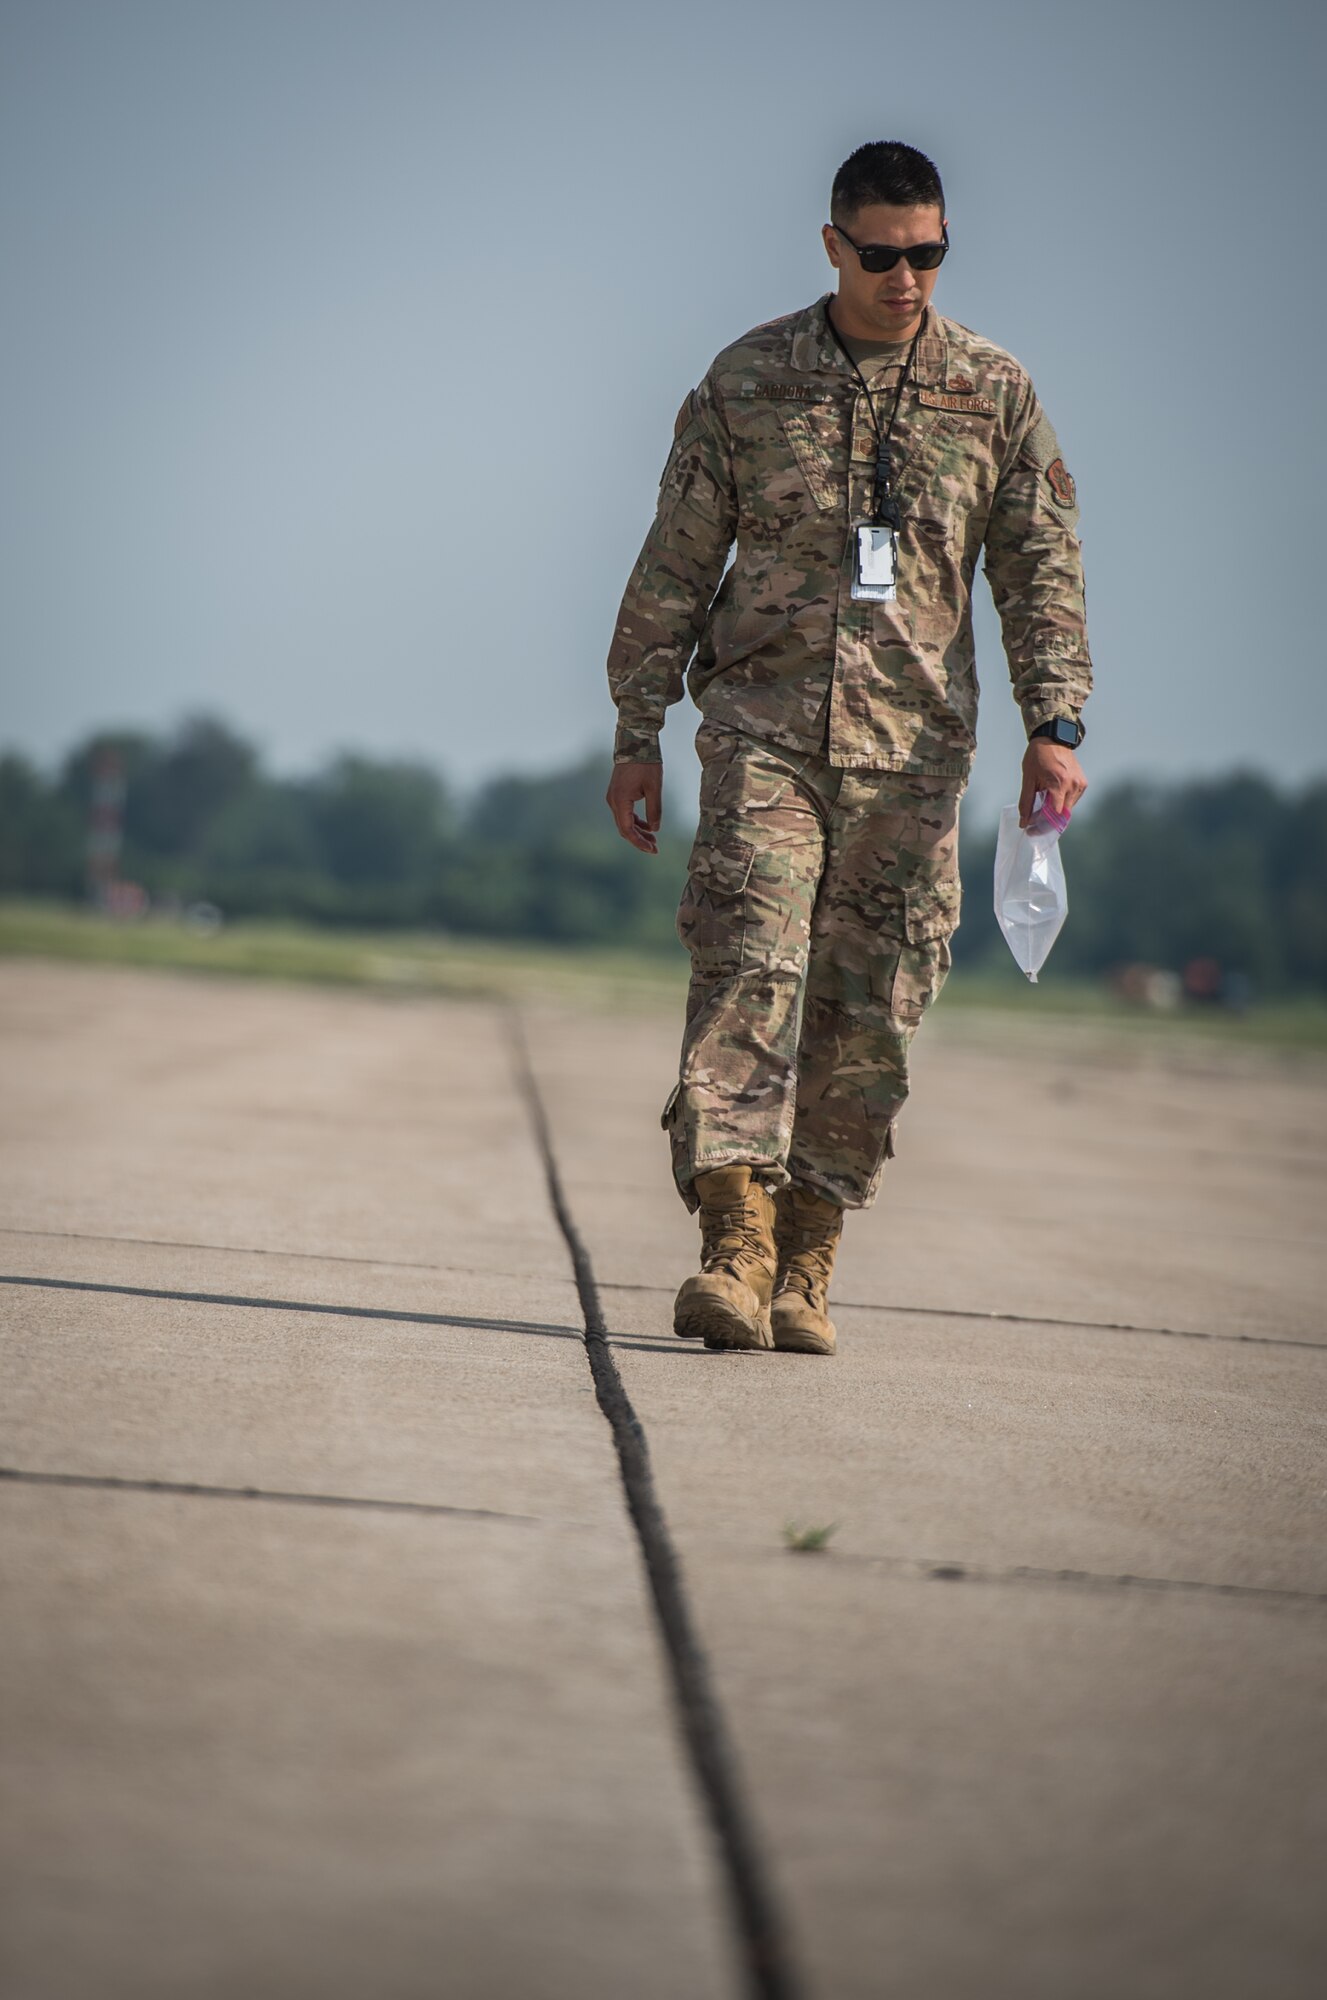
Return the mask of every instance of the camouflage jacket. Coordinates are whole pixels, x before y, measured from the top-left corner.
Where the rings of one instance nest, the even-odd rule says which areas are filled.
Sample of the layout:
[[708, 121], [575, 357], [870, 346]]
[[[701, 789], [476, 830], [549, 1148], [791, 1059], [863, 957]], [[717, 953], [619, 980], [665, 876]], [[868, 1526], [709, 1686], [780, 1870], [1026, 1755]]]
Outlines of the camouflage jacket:
[[[840, 767], [966, 776], [974, 753], [978, 695], [970, 604], [971, 583], [981, 553], [1000, 619], [1012, 684], [1028, 730], [1055, 716], [1077, 716], [1091, 686], [1074, 486], [1028, 376], [1013, 356], [929, 307], [893, 432], [894, 492], [903, 516], [895, 603], [854, 602], [850, 595], [851, 525], [869, 517], [877, 449], [862, 385], [827, 322], [828, 293], [810, 307], [761, 325], [721, 352], [679, 412], [655, 518], [627, 586], [609, 656], [609, 684], [618, 713], [614, 761], [657, 761], [664, 710], [688, 689], [704, 717], [798, 749], [824, 753]], [[886, 424], [901, 364], [889, 362], [868, 375], [879, 423]]]

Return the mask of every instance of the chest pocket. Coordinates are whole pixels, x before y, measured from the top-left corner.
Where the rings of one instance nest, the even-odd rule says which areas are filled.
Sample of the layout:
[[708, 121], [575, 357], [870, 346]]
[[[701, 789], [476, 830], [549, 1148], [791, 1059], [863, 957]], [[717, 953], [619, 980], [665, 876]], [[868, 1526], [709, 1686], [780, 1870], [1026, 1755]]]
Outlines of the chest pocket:
[[906, 434], [905, 451], [894, 488], [906, 515], [926, 495], [934, 505], [930, 510], [947, 519], [972, 505], [982, 484], [982, 469], [990, 460], [986, 435], [969, 420], [923, 407], [917, 410]]
[[783, 406], [778, 413], [783, 432], [818, 512], [829, 514], [843, 511], [847, 457], [847, 409], [838, 398], [828, 397], [814, 404]]
[[761, 538], [779, 537], [794, 523], [811, 512], [804, 476], [780, 421], [781, 412], [768, 400], [744, 399], [729, 409], [729, 423], [734, 449], [734, 471], [740, 510], [738, 527]]

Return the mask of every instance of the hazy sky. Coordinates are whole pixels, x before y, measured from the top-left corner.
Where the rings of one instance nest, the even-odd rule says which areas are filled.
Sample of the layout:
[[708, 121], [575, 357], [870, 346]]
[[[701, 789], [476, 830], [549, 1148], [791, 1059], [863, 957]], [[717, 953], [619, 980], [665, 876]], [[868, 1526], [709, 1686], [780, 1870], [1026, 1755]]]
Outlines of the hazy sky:
[[[543, 769], [610, 740], [604, 659], [619, 597], [650, 518], [676, 407], [717, 350], [755, 323], [809, 303], [833, 283], [818, 234], [835, 168], [863, 140], [902, 137], [934, 156], [945, 180], [953, 241], [935, 303], [1017, 354], [1032, 374], [1078, 484], [1096, 676], [1084, 762], [1094, 781], [1137, 770], [1163, 778], [1251, 763], [1290, 781], [1327, 768], [1327, 722], [1317, 588], [1324, 438], [1323, 8], [1284, 1], [823, 7], [769, 0], [457, 7], [430, 0], [12, 0], [0, 7], [0, 481], [0, 740], [49, 762], [96, 724], [167, 727], [188, 709], [215, 709], [260, 742], [276, 770], [305, 769], [340, 747], [425, 757], [465, 785], [499, 769]], [[977, 608], [983, 739], [972, 799], [985, 812], [1013, 795], [1021, 732], [984, 583]], [[684, 701], [663, 737], [670, 770], [689, 772], [696, 713]]]

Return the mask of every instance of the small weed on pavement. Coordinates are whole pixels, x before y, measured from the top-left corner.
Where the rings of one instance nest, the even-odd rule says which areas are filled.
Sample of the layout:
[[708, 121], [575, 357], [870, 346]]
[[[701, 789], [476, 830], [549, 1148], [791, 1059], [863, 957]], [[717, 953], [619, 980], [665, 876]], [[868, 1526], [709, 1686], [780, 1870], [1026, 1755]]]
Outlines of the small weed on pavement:
[[824, 1551], [830, 1539], [837, 1530], [838, 1522], [822, 1526], [803, 1526], [790, 1522], [784, 1525], [783, 1536], [786, 1547], [792, 1552], [807, 1553]]

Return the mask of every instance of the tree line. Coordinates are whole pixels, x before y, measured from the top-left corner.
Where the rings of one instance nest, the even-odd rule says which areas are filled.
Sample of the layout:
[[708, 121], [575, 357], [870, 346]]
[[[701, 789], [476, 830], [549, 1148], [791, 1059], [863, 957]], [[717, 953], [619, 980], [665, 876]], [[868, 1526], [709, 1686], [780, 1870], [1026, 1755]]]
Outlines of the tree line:
[[[440, 774], [422, 762], [340, 754], [307, 778], [266, 773], [256, 748], [214, 717], [196, 715], [168, 735], [104, 730], [85, 739], [48, 775], [19, 752], [0, 753], [0, 892], [85, 901], [89, 892], [88, 827], [99, 812], [105, 844], [107, 770], [119, 773], [111, 815], [120, 841], [112, 866], [121, 878], [141, 884], [153, 901], [214, 902], [227, 918], [290, 917], [334, 925], [438, 928], [447, 932], [574, 944], [608, 942], [678, 950], [672, 923], [686, 868], [691, 830], [667, 830], [652, 861], [620, 841], [604, 806], [606, 752], [547, 775], [498, 777], [462, 803]], [[1211, 960], [1261, 993], [1327, 989], [1327, 778], [1290, 793], [1253, 773], [1239, 772], [1165, 788], [1135, 781], [1102, 788], [1065, 837], [1072, 914], [1054, 950], [1056, 970], [1098, 976], [1130, 961], [1177, 969], [1195, 959]], [[964, 920], [954, 944], [956, 964], [977, 965], [1006, 951], [988, 907], [994, 832], [963, 830]]]

